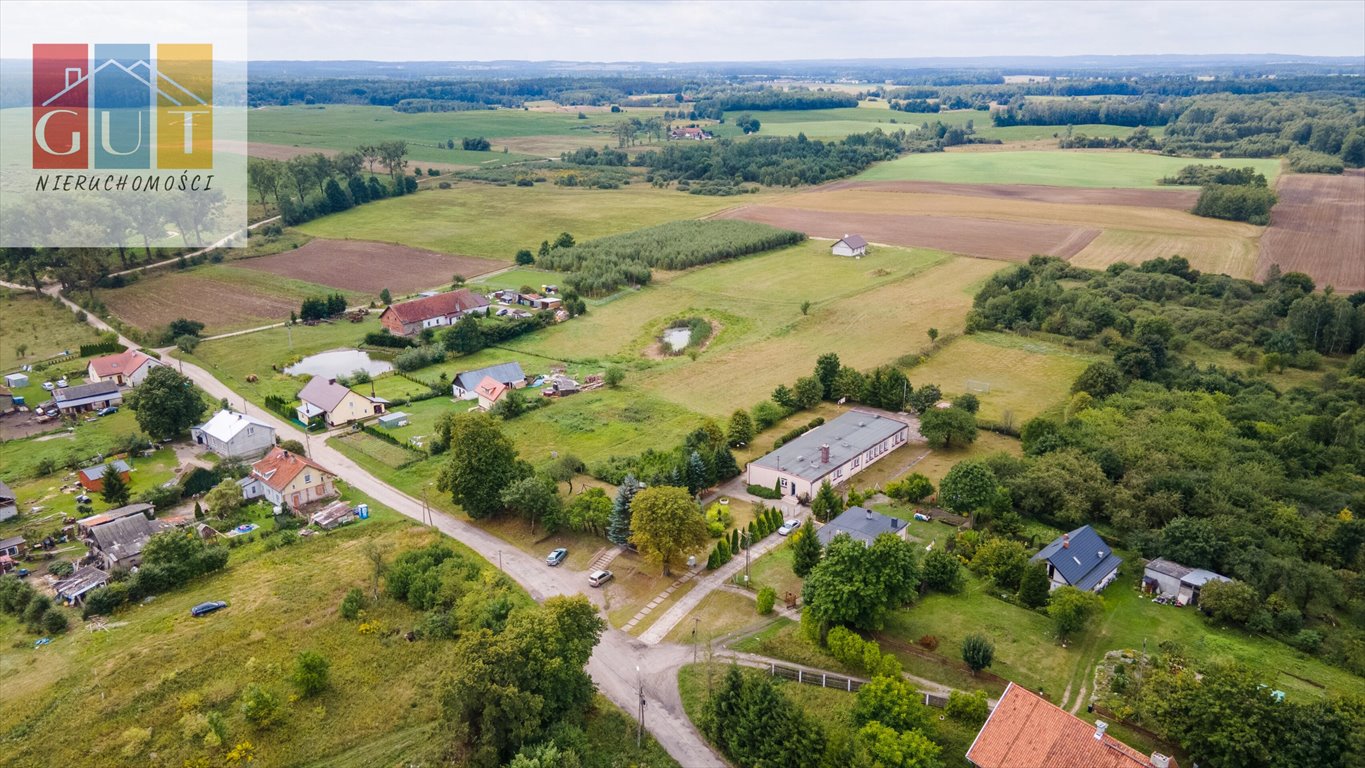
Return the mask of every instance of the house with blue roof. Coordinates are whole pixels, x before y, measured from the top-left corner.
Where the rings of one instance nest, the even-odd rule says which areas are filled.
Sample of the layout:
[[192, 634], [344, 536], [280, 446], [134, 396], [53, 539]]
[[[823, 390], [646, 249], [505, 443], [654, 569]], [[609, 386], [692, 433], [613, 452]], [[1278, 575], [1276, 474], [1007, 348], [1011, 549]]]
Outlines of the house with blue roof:
[[1070, 586], [1086, 591], [1099, 592], [1116, 579], [1118, 569], [1122, 561], [1088, 524], [1062, 535], [1031, 558], [1031, 562], [1042, 562], [1046, 564], [1051, 590], [1063, 586]]

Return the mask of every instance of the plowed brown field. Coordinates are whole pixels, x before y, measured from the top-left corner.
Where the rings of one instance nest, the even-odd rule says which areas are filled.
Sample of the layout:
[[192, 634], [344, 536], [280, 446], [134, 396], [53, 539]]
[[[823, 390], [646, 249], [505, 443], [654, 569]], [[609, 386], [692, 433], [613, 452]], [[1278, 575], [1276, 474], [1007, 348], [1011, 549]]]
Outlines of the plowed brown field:
[[295, 250], [236, 262], [235, 266], [362, 293], [376, 294], [385, 287], [398, 296], [450, 283], [453, 275], [459, 274], [469, 278], [506, 267], [508, 263], [482, 258], [450, 255], [388, 243], [352, 240], [335, 240], [318, 238]]
[[992, 185], [905, 181], [840, 181], [819, 188], [820, 191], [834, 191], [857, 190], [979, 197], [1064, 204], [1111, 205], [1190, 210], [1198, 199], [1199, 191], [1194, 189], [1177, 189], [1163, 190], [1076, 188], [1033, 185]]
[[1295, 174], [1282, 176], [1277, 188], [1280, 201], [1272, 210], [1271, 224], [1262, 238], [1260, 257], [1257, 264], [1257, 277], [1264, 277], [1272, 265], [1278, 265], [1282, 272], [1298, 271], [1310, 275], [1318, 286], [1332, 285], [1339, 291], [1365, 290], [1365, 170], [1356, 169], [1341, 175]]
[[767, 206], [745, 206], [720, 213], [719, 217], [749, 220], [800, 231], [815, 237], [838, 238], [855, 231], [870, 241], [894, 245], [933, 248], [954, 253], [996, 259], [1023, 261], [1036, 253], [1068, 258], [1080, 252], [1100, 233], [1099, 229], [1075, 227], [1054, 224], [942, 216], [895, 215], [876, 213], [839, 212]]

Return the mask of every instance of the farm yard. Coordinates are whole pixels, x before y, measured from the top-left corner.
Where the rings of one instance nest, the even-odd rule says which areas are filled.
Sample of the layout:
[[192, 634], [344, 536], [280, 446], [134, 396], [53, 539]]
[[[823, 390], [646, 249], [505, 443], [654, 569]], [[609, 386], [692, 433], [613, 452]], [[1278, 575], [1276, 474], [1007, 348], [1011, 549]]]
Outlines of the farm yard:
[[238, 262], [236, 266], [296, 280], [304, 280], [356, 293], [375, 295], [386, 287], [398, 296], [449, 284], [453, 275], [458, 274], [471, 278], [506, 267], [505, 262], [473, 257], [454, 256], [388, 243], [353, 240], [335, 240], [318, 238], [295, 250]]
[[[297, 310], [303, 299], [336, 291], [325, 286], [233, 265], [206, 265], [184, 271], [166, 272], [146, 277], [122, 288], [99, 291], [98, 297], [119, 320], [142, 331], [153, 331], [179, 318], [190, 318], [205, 323], [205, 334], [223, 333], [287, 320], [291, 312]], [[371, 297], [350, 293], [347, 301], [368, 301]]]
[[1262, 248], [1256, 271], [1257, 278], [1263, 278], [1274, 264], [1283, 272], [1302, 272], [1311, 276], [1319, 287], [1331, 286], [1346, 292], [1365, 289], [1365, 214], [1365, 170], [1355, 169], [1340, 175], [1312, 174], [1292, 174], [1283, 176], [1276, 188], [1280, 201], [1272, 211], [1270, 225], [1262, 239]]

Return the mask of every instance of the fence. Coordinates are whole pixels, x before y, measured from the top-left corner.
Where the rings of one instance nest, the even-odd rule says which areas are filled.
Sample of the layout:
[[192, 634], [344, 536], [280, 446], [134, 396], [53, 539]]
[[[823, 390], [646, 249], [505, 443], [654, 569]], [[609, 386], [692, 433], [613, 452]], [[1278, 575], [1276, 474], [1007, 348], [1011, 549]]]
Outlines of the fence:
[[768, 666], [770, 675], [799, 683], [853, 692], [857, 692], [865, 683], [856, 679], [822, 672], [809, 671], [799, 668], [770, 663]]

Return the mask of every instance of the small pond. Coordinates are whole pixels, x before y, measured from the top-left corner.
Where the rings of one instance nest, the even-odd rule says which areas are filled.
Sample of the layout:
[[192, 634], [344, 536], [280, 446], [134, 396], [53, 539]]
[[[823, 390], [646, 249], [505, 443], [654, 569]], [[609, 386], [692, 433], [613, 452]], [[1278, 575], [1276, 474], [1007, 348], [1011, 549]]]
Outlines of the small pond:
[[662, 335], [663, 342], [674, 352], [678, 352], [686, 348], [690, 342], [691, 336], [691, 328], [687, 326], [666, 328]]
[[339, 349], [312, 355], [285, 369], [285, 373], [291, 375], [307, 375], [327, 377], [336, 377], [349, 376], [358, 370], [364, 370], [373, 375], [393, 370], [393, 366], [386, 361], [371, 358], [367, 352], [351, 349]]

